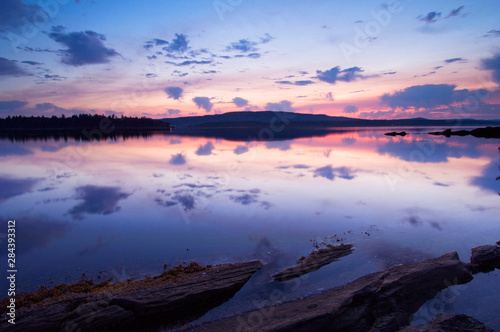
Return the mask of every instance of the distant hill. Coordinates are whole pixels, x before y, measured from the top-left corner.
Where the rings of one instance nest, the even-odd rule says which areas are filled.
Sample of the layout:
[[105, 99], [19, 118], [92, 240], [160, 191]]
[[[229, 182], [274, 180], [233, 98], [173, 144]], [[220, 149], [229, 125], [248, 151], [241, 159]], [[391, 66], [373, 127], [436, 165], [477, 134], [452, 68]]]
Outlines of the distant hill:
[[373, 120], [344, 117], [330, 116], [322, 114], [306, 114], [290, 112], [283, 112], [262, 111], [258, 112], [230, 112], [222, 114], [173, 118], [163, 119], [178, 128], [202, 129], [206, 130], [212, 128], [251, 128], [267, 126], [281, 126], [285, 125], [291, 128], [317, 128], [340, 127], [401, 126], [471, 126], [498, 125], [500, 121], [479, 120], [471, 119], [457, 119], [435, 120], [420, 118], [416, 118], [392, 120]]

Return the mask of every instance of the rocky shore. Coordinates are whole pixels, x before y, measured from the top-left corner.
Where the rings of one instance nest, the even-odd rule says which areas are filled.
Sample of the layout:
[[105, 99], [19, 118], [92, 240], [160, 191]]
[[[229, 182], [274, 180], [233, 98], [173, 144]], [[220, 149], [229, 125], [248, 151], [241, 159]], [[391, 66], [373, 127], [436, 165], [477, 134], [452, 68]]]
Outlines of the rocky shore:
[[[470, 282], [474, 274], [493, 270], [500, 267], [500, 248], [498, 244], [472, 248], [471, 264], [460, 261], [457, 252], [451, 252], [440, 257], [413, 264], [400, 265], [362, 277], [348, 284], [309, 297], [256, 310], [198, 325], [184, 327], [182, 331], [403, 331], [407, 332], [426, 331], [493, 331], [476, 320], [458, 313], [441, 315], [422, 327], [409, 326], [414, 313], [427, 301], [435, 297], [438, 292], [450, 286]], [[10, 325], [4, 320], [0, 325], [0, 331], [158, 331], [178, 328], [201, 317], [211, 309], [219, 306], [233, 297], [263, 264], [259, 260], [244, 263], [220, 265], [213, 267], [201, 267], [195, 263], [191, 272], [172, 281], [159, 276], [140, 281], [127, 283], [113, 289], [48, 299], [30, 307], [19, 310], [15, 325]], [[346, 255], [352, 251], [351, 245], [342, 245], [333, 250], [314, 252], [301, 262], [316, 268], [329, 255]], [[306, 272], [302, 267], [300, 273]]]

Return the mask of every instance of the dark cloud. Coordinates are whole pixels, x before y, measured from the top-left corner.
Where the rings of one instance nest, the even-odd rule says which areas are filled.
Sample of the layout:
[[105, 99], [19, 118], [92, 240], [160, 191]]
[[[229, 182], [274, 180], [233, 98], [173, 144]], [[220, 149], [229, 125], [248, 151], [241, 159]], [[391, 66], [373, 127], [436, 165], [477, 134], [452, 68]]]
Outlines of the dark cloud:
[[466, 62], [466, 59], [462, 58], [450, 58], [452, 59], [447, 59], [443, 61], [446, 63], [451, 63], [459, 61], [462, 62]]
[[213, 144], [209, 141], [204, 145], [200, 145], [195, 153], [200, 156], [202, 156], [211, 155], [214, 148]]
[[52, 28], [52, 31], [49, 35], [50, 38], [64, 45], [69, 48], [62, 51], [63, 55], [62, 62], [69, 65], [76, 66], [80, 66], [90, 64], [97, 64], [108, 63], [111, 57], [119, 55], [114, 49], [106, 48], [103, 43], [106, 39], [104, 35], [89, 30], [84, 32], [74, 32], [66, 33], [63, 26], [57, 26]]
[[120, 210], [120, 206], [118, 206], [118, 202], [123, 199], [127, 199], [131, 194], [121, 192], [121, 188], [117, 187], [110, 187], [87, 185], [76, 188], [76, 198], [83, 201], [83, 202], [69, 210], [74, 219], [83, 219], [83, 214], [99, 214], [106, 215], [111, 214]]
[[176, 109], [168, 109], [168, 111], [167, 111], [169, 115], [176, 115], [180, 113], [180, 110]]
[[154, 40], [146, 41], [146, 42], [144, 46], [142, 46], [146, 49], [149, 49], [153, 47], [154, 46], [160, 46], [169, 44], [169, 42], [161, 39], [152, 39]]
[[10, 60], [0, 57], [0, 76], [19, 76], [28, 75], [23, 69], [19, 67], [15, 61]]
[[356, 106], [352, 105], [346, 105], [344, 108], [343, 113], [349, 113], [347, 114], [356, 113], [358, 112], [358, 108]]
[[20, 101], [16, 100], [12, 100], [10, 101], [0, 101], [0, 116], [5, 116], [12, 115], [16, 112], [23, 109], [28, 103], [29, 102]]
[[21, 195], [31, 191], [33, 187], [36, 183], [40, 181], [40, 179], [29, 178], [21, 179], [13, 179], [9, 177], [5, 176], [0, 176], [0, 203], [13, 197]]
[[348, 167], [344, 167], [332, 168], [332, 166], [328, 165], [329, 166], [322, 167], [315, 170], [314, 171], [314, 177], [323, 177], [330, 180], [334, 180], [336, 176], [337, 177], [344, 179], [350, 180], [355, 178], [354, 171]]
[[400, 108], [404, 110], [411, 108], [416, 110], [423, 109], [429, 109], [441, 106], [448, 106], [456, 102], [461, 102], [474, 93], [475, 92], [466, 89], [460, 90], [455, 90], [456, 85], [442, 84], [427, 84], [408, 87], [403, 90], [397, 91], [392, 94], [385, 94], [380, 97], [382, 104], [389, 106], [393, 109]]
[[316, 70], [317, 78], [322, 81], [329, 83], [334, 84], [338, 81], [349, 82], [355, 81], [357, 78], [362, 79], [367, 78], [359, 73], [363, 72], [362, 68], [357, 67], [353, 67], [342, 70], [337, 66], [329, 70], [324, 71]]
[[310, 80], [300, 80], [298, 81], [293, 81], [295, 82], [287, 81], [276, 81], [275, 83], [281, 84], [294, 85], [303, 86], [308, 85], [316, 83]]
[[172, 155], [172, 156], [169, 162], [172, 165], [182, 165], [186, 164], [186, 160], [183, 154], [179, 153], [179, 154]]
[[16, 220], [16, 233], [19, 238], [25, 239], [16, 243], [16, 253], [22, 254], [46, 247], [55, 239], [64, 238], [72, 229], [71, 223], [46, 220], [43, 218], [35, 218], [25, 216]]
[[437, 21], [441, 16], [441, 14], [442, 13], [433, 11], [434, 12], [429, 12], [428, 14], [423, 17], [419, 17], [421, 22], [422, 21], [428, 23], [433, 23], [437, 22]]
[[4, 29], [10, 30], [18, 28], [22, 26], [26, 23], [26, 18], [32, 18], [38, 13], [44, 13], [38, 4], [25, 4], [20, 0], [2, 0], [0, 3], [0, 31]]
[[234, 103], [239, 108], [248, 106], [248, 100], [239, 97], [235, 97], [234, 99], [233, 97], [232, 103]]
[[249, 151], [248, 147], [243, 145], [238, 145], [233, 152], [237, 155], [240, 155], [245, 153]]
[[189, 41], [186, 35], [182, 34], [183, 33], [179, 34], [176, 33], [174, 39], [170, 42], [168, 46], [164, 47], [163, 50], [167, 52], [172, 53], [182, 54], [189, 50]]
[[451, 10], [451, 11], [446, 18], [452, 17], [460, 15], [461, 11], [465, 8], [464, 7], [463, 5], [455, 9]]
[[210, 102], [210, 98], [206, 97], [196, 97], [192, 99], [195, 104], [196, 104], [198, 108], [203, 108], [207, 113], [211, 111], [213, 106], [214, 105]]
[[177, 66], [185, 66], [201, 64], [201, 65], [214, 63], [213, 62], [213, 60], [186, 60], [186, 61], [179, 63], [169, 61], [164, 62], [170, 64]]
[[178, 100], [182, 97], [183, 91], [183, 89], [179, 87], [168, 87], [164, 89], [165, 93], [168, 95], [168, 98], [172, 98], [173, 99]]
[[148, 73], [144, 76], [147, 78], [154, 78], [158, 77], [158, 75], [153, 73]]
[[500, 85], [500, 53], [497, 54], [490, 58], [482, 59], [481, 64], [482, 69], [486, 70], [490, 70], [492, 71], [492, 75], [493, 81]]
[[269, 111], [278, 112], [293, 112], [294, 110], [294, 108], [292, 106], [292, 102], [287, 100], [283, 100], [278, 103], [267, 103], [265, 109], [265, 110]]
[[43, 64], [38, 62], [32, 61], [24, 61], [20, 62], [22, 63], [34, 66], [37, 65], [41, 65]]
[[57, 81], [63, 81], [67, 79], [68, 78], [63, 76], [57, 75], [52, 75], [46, 74], [42, 77], [46, 80]]

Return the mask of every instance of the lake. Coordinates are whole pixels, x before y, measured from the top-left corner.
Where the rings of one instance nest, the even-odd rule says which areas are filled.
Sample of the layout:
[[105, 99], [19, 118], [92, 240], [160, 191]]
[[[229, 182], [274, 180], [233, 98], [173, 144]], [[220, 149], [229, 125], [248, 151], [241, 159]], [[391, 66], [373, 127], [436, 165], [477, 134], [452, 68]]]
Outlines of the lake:
[[[70, 139], [0, 140], [0, 215], [3, 220], [16, 219], [17, 290], [30, 291], [41, 285], [79, 280], [82, 275], [108, 277], [123, 280], [161, 273], [164, 264], [173, 265], [191, 261], [212, 264], [260, 259], [267, 263], [232, 300], [207, 314], [203, 320], [309, 295], [344, 284], [364, 275], [398, 264], [413, 263], [457, 250], [462, 261], [469, 262], [471, 248], [500, 241], [499, 196], [500, 157], [498, 139], [431, 136], [426, 133], [436, 128], [412, 128], [406, 137], [387, 137], [387, 128], [365, 128], [355, 130], [343, 129], [324, 136], [268, 141], [241, 141], [159, 133], [143, 137], [85, 142]], [[425, 305], [415, 316], [415, 322], [425, 321], [440, 312], [463, 312], [499, 330], [500, 279], [497, 271], [478, 275], [471, 283], [450, 288]], [[298, 258], [314, 249], [314, 243], [354, 243], [354, 253], [297, 280], [283, 283], [271, 282], [270, 275], [295, 263]], [[5, 244], [5, 226], [0, 237]]]

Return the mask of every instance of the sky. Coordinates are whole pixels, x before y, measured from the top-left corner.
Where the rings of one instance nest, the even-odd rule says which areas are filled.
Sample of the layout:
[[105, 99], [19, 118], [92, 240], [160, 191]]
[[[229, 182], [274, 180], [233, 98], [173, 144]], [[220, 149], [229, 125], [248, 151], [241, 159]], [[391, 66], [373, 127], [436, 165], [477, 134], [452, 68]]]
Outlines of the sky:
[[457, 118], [500, 119], [500, 2], [496, 0], [405, 0], [389, 2], [361, 0], [354, 2], [339, 1], [257, 0], [150, 0], [143, 2], [128, 0], [1, 0], [0, 5], [0, 117], [11, 115], [70, 115], [83, 113], [161, 118], [214, 114], [237, 111], [284, 111], [375, 119], [427, 117], [436, 119]]

